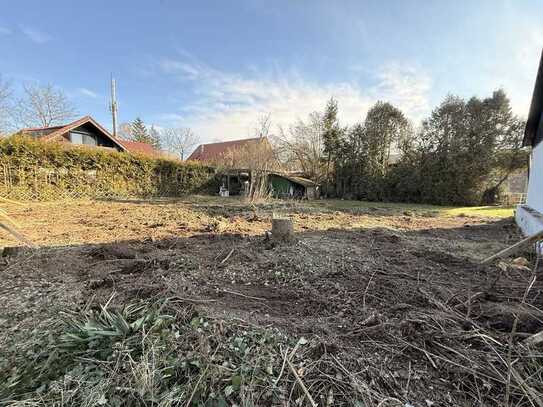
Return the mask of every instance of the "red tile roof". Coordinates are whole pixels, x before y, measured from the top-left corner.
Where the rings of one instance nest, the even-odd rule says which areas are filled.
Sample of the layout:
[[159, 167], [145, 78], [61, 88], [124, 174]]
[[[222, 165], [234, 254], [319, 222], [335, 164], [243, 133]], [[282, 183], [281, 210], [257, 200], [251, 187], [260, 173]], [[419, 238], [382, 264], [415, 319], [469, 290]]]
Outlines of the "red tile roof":
[[126, 150], [132, 153], [138, 153], [153, 157], [157, 157], [161, 155], [161, 152], [156, 150], [153, 146], [147, 143], [143, 142], [138, 142], [129, 140], [121, 139], [117, 139], [118, 142], [124, 146]]
[[267, 138], [257, 137], [259, 138], [253, 138], [206, 144], [202, 144], [197, 147], [187, 160], [210, 161], [220, 158], [230, 150], [237, 149], [250, 145], [256, 144], [265, 140], [267, 143]]

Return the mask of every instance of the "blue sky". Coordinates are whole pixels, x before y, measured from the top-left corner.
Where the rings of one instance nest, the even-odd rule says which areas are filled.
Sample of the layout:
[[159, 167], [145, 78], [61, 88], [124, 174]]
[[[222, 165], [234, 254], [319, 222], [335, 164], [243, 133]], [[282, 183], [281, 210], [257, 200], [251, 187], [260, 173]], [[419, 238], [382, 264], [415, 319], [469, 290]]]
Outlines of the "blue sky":
[[235, 139], [252, 135], [259, 115], [270, 113], [274, 126], [285, 126], [315, 110], [320, 110], [331, 95], [339, 101], [341, 122], [351, 124], [362, 119], [369, 106], [379, 99], [389, 101], [402, 108], [415, 123], [429, 113], [447, 93], [485, 96], [501, 86], [507, 92], [517, 113], [526, 116], [543, 41], [543, 8], [539, 0], [389, 1], [303, 1], [299, 0], [181, 1], [172, 0], [122, 1], [17, 0], [3, 2], [0, 19], [0, 73], [17, 91], [24, 82], [51, 83], [63, 89], [82, 115], [89, 113], [109, 128], [109, 77], [112, 72], [118, 83], [120, 121], [129, 121], [140, 115], [146, 123], [161, 126], [192, 127], [203, 141]]

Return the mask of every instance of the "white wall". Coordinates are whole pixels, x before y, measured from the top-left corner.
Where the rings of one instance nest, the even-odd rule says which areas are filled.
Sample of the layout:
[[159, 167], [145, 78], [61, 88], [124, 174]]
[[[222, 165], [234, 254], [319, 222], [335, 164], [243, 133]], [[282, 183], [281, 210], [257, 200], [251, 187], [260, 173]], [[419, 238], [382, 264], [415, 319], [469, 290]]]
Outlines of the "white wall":
[[534, 209], [543, 214], [543, 142], [541, 142], [532, 150], [531, 157], [531, 163], [530, 167], [527, 197], [526, 204], [533, 209]]

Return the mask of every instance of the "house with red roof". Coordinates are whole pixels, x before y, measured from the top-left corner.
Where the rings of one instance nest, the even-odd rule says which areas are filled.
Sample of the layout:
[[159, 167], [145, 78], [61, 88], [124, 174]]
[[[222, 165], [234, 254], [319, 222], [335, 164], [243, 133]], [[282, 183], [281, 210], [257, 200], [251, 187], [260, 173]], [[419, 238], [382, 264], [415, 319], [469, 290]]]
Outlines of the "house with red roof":
[[102, 126], [90, 116], [85, 116], [68, 124], [56, 126], [30, 128], [22, 129], [18, 133], [32, 137], [45, 142], [57, 142], [97, 148], [101, 148], [130, 153], [142, 154], [151, 157], [159, 157], [164, 154], [160, 151], [155, 149], [152, 145], [142, 142], [138, 142], [117, 138], [112, 135]]
[[117, 139], [117, 141], [125, 147], [128, 152], [137, 154], [141, 154], [152, 157], [162, 157], [166, 155], [164, 152], [156, 149], [150, 144], [148, 143], [122, 139]]
[[253, 138], [234, 140], [230, 141], [204, 144], [199, 145], [186, 160], [203, 161], [201, 162], [214, 163], [226, 159], [230, 153], [237, 151], [243, 151], [241, 150], [251, 151], [262, 148], [264, 150], [271, 152], [272, 148], [271, 145], [266, 137], [256, 137], [258, 138]]

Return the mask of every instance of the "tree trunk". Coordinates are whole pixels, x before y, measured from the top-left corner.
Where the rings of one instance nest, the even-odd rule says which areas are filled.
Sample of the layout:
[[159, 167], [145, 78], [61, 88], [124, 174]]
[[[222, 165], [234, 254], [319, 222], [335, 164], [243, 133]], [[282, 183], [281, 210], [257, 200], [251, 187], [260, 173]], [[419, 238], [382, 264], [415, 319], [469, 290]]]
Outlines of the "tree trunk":
[[291, 219], [285, 218], [272, 218], [272, 237], [274, 240], [289, 241], [293, 239], [294, 237], [293, 223]]

